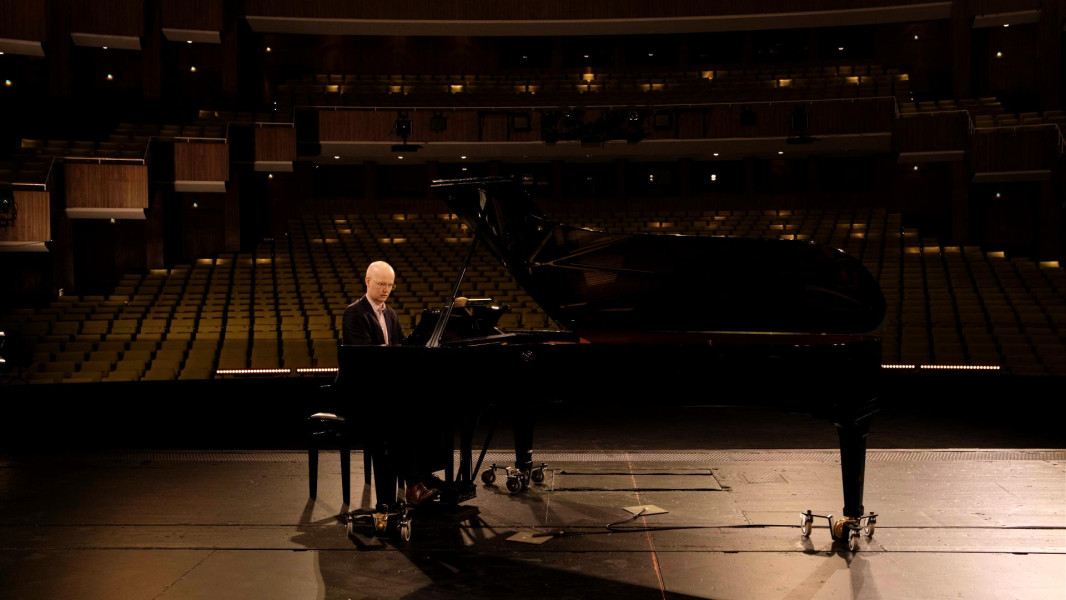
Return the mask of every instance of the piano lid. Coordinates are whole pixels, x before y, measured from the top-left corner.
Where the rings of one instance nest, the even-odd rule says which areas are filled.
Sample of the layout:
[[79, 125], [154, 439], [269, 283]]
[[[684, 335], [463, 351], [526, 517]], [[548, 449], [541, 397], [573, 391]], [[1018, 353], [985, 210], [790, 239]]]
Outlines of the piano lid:
[[454, 213], [470, 228], [553, 321], [587, 338], [618, 334], [684, 332], [869, 334], [882, 325], [887, 305], [876, 279], [858, 260], [839, 249], [808, 241], [611, 232], [568, 225], [548, 218], [514, 178], [466, 178], [433, 181], [433, 187]]

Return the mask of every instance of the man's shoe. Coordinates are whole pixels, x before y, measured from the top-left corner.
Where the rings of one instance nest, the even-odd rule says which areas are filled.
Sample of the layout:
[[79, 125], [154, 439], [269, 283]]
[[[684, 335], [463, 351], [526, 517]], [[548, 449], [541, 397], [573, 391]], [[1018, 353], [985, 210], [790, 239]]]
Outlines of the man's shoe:
[[437, 489], [431, 489], [420, 483], [407, 486], [405, 492], [405, 499], [406, 503], [413, 506], [434, 498], [440, 493]]
[[448, 484], [443, 479], [432, 473], [431, 473], [422, 478], [422, 483], [429, 489], [442, 489]]

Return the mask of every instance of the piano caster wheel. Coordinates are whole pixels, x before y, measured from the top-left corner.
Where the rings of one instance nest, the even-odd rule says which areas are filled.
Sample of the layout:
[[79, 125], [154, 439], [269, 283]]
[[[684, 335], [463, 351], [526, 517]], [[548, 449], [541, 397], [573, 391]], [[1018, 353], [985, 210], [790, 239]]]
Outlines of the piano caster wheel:
[[525, 487], [523, 484], [523, 479], [519, 476], [513, 476], [508, 478], [506, 482], [506, 486], [507, 490], [513, 494], [521, 491]]
[[869, 537], [873, 537], [875, 529], [876, 523], [876, 514], [871, 512], [868, 516], [859, 519], [865, 521], [862, 527], [864, 533]]
[[[496, 481], [496, 477], [494, 468], [490, 468], [482, 472], [481, 477], [482, 482], [486, 485], [492, 485]], [[495, 467], [495, 465], [492, 466]]]
[[812, 512], [808, 510], [806, 514], [801, 514], [801, 521], [800, 525], [801, 529], [801, 534], [804, 538], [809, 537], [813, 527], [813, 517]]
[[543, 470], [546, 465], [542, 463], [540, 466], [532, 470], [530, 474], [530, 479], [535, 483], [542, 483], [545, 478]]
[[397, 529], [400, 538], [405, 542], [409, 542], [412, 534], [412, 525], [410, 516], [402, 516], [399, 520]]
[[354, 534], [354, 518], [350, 515], [346, 515], [346, 535], [351, 538]]
[[860, 531], [857, 529], [851, 529], [849, 536], [849, 547], [850, 551], [855, 552], [859, 550], [859, 543]]

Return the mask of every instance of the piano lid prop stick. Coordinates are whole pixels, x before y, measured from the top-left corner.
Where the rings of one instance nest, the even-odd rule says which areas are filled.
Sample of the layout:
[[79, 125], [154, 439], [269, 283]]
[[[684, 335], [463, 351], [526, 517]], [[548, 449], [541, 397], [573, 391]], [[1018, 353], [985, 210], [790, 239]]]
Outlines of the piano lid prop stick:
[[426, 347], [434, 348], [439, 346], [441, 336], [449, 320], [465, 274], [472, 260], [477, 244], [478, 239], [477, 230], [475, 229], [470, 249], [454, 285], [449, 299], [445, 306], [442, 310], [439, 318], [429, 339], [426, 344]]

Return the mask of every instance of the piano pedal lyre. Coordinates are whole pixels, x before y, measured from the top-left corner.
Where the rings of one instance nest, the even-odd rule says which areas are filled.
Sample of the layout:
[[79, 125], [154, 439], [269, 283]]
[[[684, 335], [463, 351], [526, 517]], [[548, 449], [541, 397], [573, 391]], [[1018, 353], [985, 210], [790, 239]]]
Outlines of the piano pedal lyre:
[[494, 463], [481, 474], [482, 482], [487, 485], [492, 485], [496, 480], [496, 470], [504, 470], [506, 474], [506, 488], [512, 494], [520, 492], [528, 488], [530, 481], [534, 483], [540, 483], [544, 481], [544, 469], [547, 463], [540, 463], [537, 467], [530, 464], [522, 467], [498, 465]]
[[809, 537], [813, 526], [813, 521], [815, 517], [827, 519], [832, 539], [836, 541], [847, 541], [851, 552], [859, 551], [858, 543], [861, 531], [869, 538], [874, 535], [877, 514], [873, 512], [857, 518], [853, 517], [844, 517], [835, 521], [832, 515], [816, 515], [809, 510], [804, 513], [800, 513], [801, 520], [800, 524], [802, 537]]

